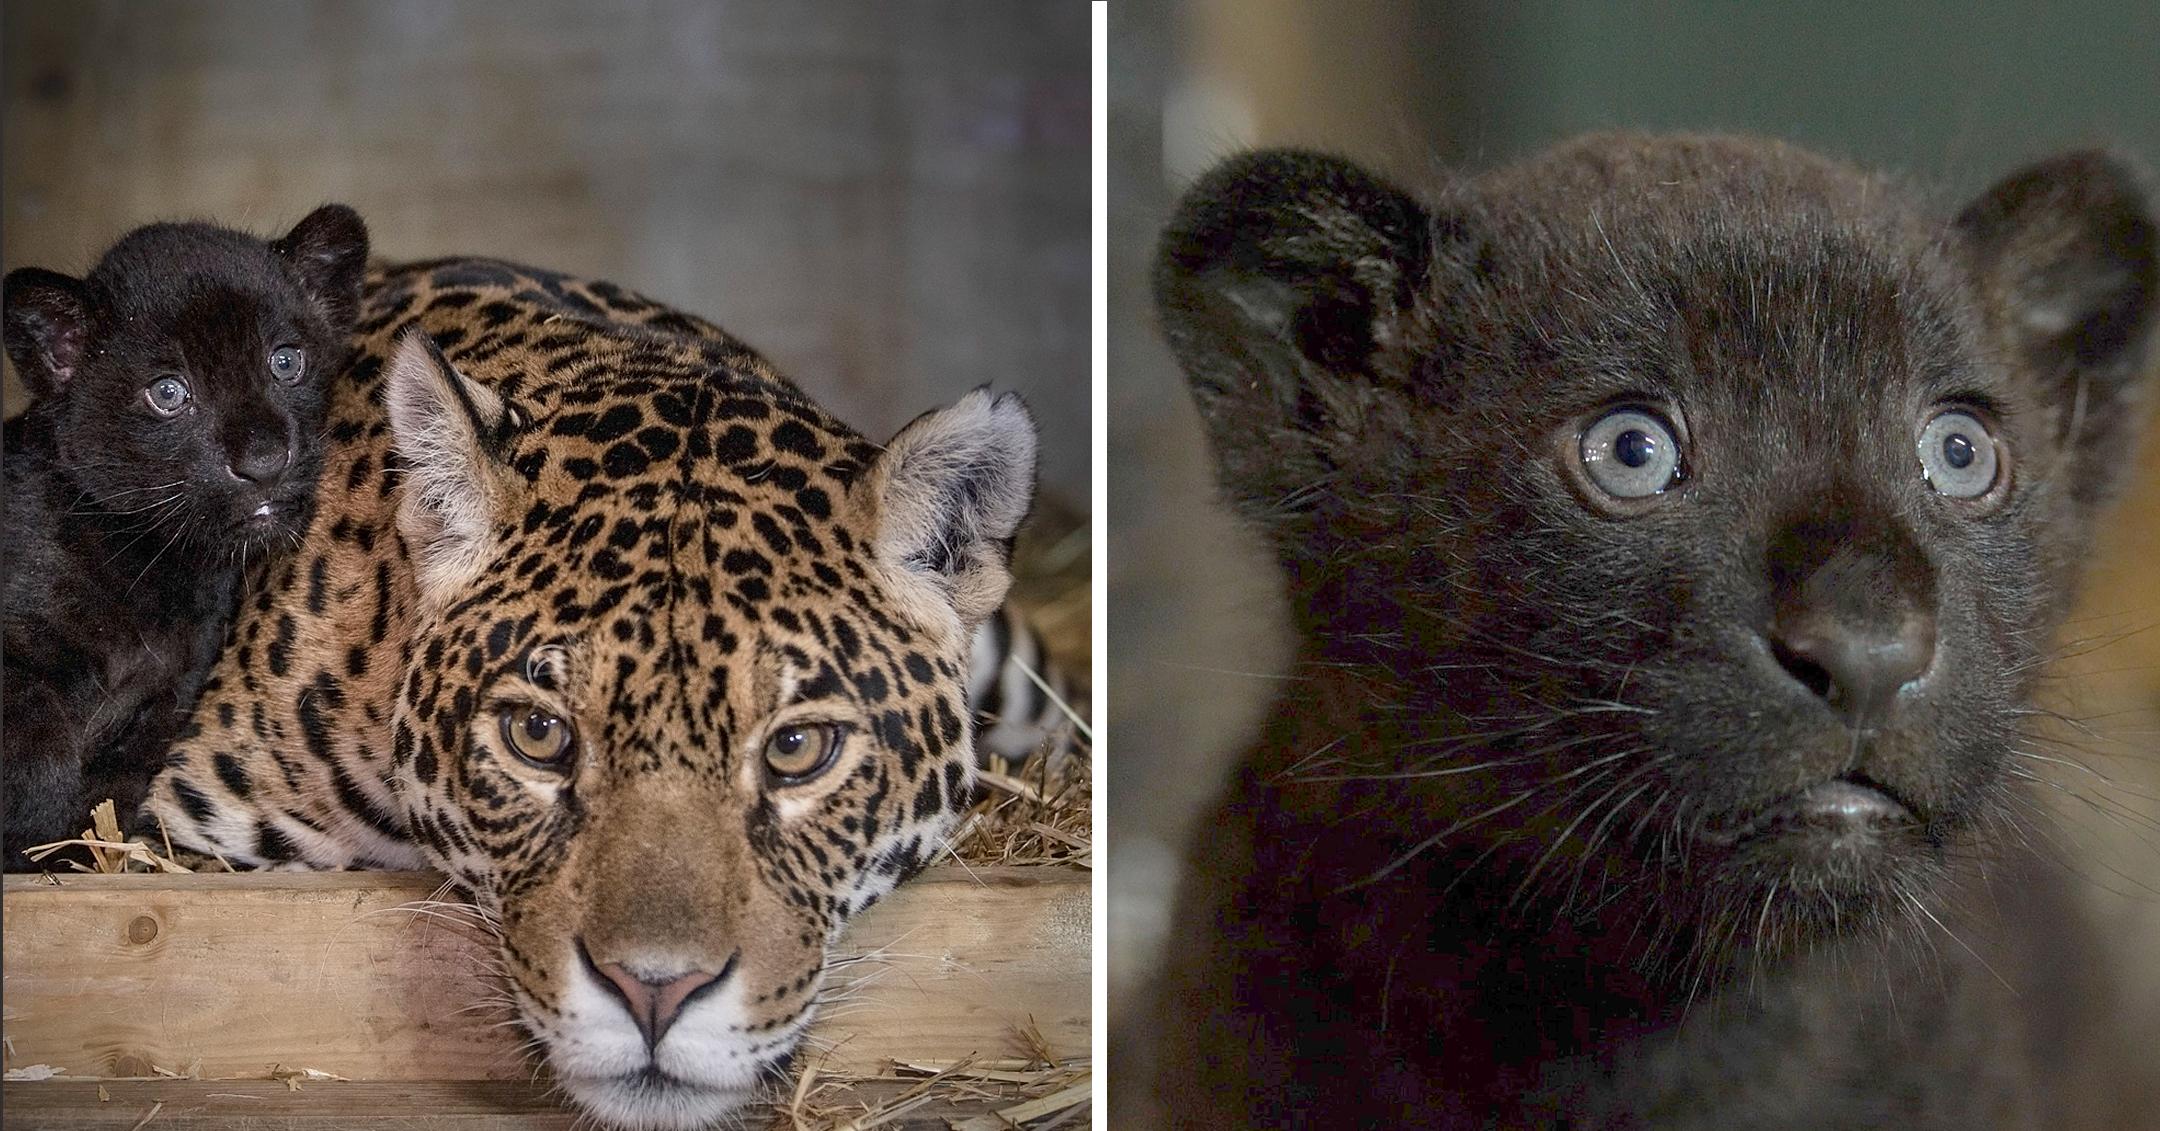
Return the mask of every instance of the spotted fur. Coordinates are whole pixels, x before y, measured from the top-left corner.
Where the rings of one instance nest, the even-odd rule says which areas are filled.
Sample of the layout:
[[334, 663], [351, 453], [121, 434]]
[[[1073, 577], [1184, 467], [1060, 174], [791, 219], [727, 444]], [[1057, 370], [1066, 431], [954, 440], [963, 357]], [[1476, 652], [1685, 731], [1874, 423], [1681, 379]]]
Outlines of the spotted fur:
[[[442, 867], [502, 926], [502, 960], [521, 1012], [572, 1097], [621, 1126], [702, 1126], [787, 1059], [812, 1015], [829, 942], [850, 916], [886, 893], [942, 846], [973, 789], [969, 663], [977, 638], [1000, 635], [1010, 541], [1033, 493], [1034, 427], [1016, 398], [979, 392], [919, 419], [880, 449], [825, 413], [732, 336], [618, 288], [490, 261], [451, 260], [375, 270], [366, 291], [357, 362], [334, 394], [317, 516], [290, 564], [260, 583], [146, 807], [177, 843], [252, 865]], [[658, 981], [697, 972], [712, 979], [656, 1042], [642, 1034], [607, 968]], [[832, 767], [807, 782], [775, 780], [760, 753], [777, 727], [833, 723], [845, 737]], [[567, 719], [576, 733], [570, 765], [550, 768], [517, 758], [498, 723], [503, 711], [535, 707]]]

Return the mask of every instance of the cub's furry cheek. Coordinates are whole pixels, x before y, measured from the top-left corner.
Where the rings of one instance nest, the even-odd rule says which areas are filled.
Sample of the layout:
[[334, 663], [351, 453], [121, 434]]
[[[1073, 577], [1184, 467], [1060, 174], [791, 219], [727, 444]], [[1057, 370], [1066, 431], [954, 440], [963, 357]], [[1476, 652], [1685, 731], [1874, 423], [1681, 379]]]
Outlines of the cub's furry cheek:
[[512, 474], [499, 458], [508, 415], [501, 399], [491, 390], [460, 375], [426, 334], [416, 328], [402, 339], [384, 377], [394, 448], [407, 470], [397, 514], [398, 528], [411, 548], [422, 601], [436, 605], [460, 590], [481, 572], [496, 519], [510, 503]]
[[1991, 329], [2039, 385], [2034, 393], [2052, 407], [2060, 424], [2056, 440], [2069, 449], [2073, 495], [2086, 511], [2112, 493], [2143, 413], [2137, 410], [2151, 377], [2156, 329], [2160, 327], [2160, 225], [2142, 178], [2112, 154], [2088, 151], [2065, 154], [2013, 173], [1966, 207], [1953, 223], [1952, 247], [1973, 274]]
[[[926, 413], [902, 429], [873, 464], [866, 482], [876, 510], [876, 554], [902, 592], [921, 592], [927, 600], [916, 616], [920, 623], [935, 624], [955, 615], [962, 635], [971, 630], [1000, 605], [1010, 581], [1009, 562], [1012, 540], [1031, 507], [1035, 488], [1037, 435], [1034, 421], [1019, 396], [977, 389], [949, 408]], [[951, 612], [939, 614], [936, 604], [948, 606]]]
[[82, 281], [41, 268], [22, 268], [8, 273], [0, 287], [4, 294], [4, 335], [6, 352], [35, 396], [42, 398], [56, 394], [74, 374], [82, 359], [89, 330], [89, 299]]

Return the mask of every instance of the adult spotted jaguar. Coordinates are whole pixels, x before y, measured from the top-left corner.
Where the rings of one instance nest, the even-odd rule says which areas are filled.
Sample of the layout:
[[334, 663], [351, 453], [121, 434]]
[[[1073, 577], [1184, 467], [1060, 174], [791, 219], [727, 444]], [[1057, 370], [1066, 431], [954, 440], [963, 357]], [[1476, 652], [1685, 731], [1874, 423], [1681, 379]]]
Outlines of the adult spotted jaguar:
[[491, 261], [460, 259], [373, 270], [366, 289], [355, 364], [334, 391], [317, 513], [289, 567], [261, 581], [146, 807], [175, 842], [251, 865], [442, 867], [501, 923], [503, 967], [521, 1014], [568, 1093], [609, 1124], [642, 1127], [700, 1127], [730, 1111], [788, 1058], [810, 1018], [831, 938], [943, 843], [972, 788], [968, 663], [974, 633], [1000, 633], [1011, 541], [1032, 500], [1036, 435], [1018, 398], [975, 391], [874, 446], [821, 410], [742, 343], [706, 323], [611, 286]]

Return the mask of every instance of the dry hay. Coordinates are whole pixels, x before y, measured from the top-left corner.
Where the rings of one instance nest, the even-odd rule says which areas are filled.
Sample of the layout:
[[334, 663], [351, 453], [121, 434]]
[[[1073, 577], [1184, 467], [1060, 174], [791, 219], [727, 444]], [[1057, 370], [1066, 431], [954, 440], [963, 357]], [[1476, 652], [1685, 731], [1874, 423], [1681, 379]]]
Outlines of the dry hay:
[[822, 1061], [806, 1062], [787, 1099], [776, 1104], [772, 1127], [801, 1131], [865, 1131], [870, 1127], [948, 1126], [957, 1131], [1002, 1131], [1023, 1127], [1040, 1131], [1088, 1124], [1091, 1114], [1092, 1070], [1086, 1058], [1058, 1058], [1032, 1023], [1010, 1034], [1020, 1056], [1008, 1058], [970, 1057], [947, 1065], [889, 1061], [883, 1075], [867, 1076], [828, 1073]]
[[225, 860], [173, 848], [160, 823], [160, 836], [155, 844], [145, 836], [126, 837], [119, 828], [113, 800], [107, 799], [94, 805], [90, 815], [91, 826], [79, 836], [29, 847], [24, 854], [33, 862], [46, 865], [46, 876], [57, 881], [52, 868], [57, 864], [73, 872], [106, 874], [162, 872], [180, 874], [210, 871], [234, 871]]
[[1066, 674], [1073, 694], [1057, 699], [1068, 723], [1020, 766], [1007, 766], [997, 759], [980, 775], [981, 790], [951, 848], [953, 857], [967, 865], [1059, 865], [1089, 867], [1092, 863], [1092, 741], [1087, 694], [1092, 648], [1091, 530], [1085, 518], [1046, 499], [1016, 547], [1014, 597], [1043, 638], [1052, 659]]
[[981, 790], [951, 845], [952, 856], [965, 865], [1041, 865], [1092, 866], [1092, 792], [1089, 759], [1083, 756], [1067, 757], [1056, 769], [1044, 752], [1039, 752], [1020, 767], [1008, 771], [1000, 759], [980, 774]]

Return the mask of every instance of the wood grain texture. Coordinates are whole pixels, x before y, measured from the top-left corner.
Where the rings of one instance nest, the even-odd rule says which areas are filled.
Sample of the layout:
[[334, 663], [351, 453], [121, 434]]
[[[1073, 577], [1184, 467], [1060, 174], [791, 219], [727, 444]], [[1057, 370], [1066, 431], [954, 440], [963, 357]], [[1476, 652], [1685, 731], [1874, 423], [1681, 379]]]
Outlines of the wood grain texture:
[[140, 1121], [150, 1118], [143, 1131], [274, 1129], [281, 1131], [364, 1131], [393, 1128], [403, 1131], [572, 1131], [578, 1114], [543, 1095], [543, 1088], [517, 1082], [462, 1081], [446, 1083], [314, 1082], [295, 1092], [280, 1082], [116, 1081], [103, 1084], [108, 1099], [98, 1099], [96, 1083], [55, 1081], [33, 1083], [11, 1082], [4, 1085], [5, 1127], [48, 1131], [134, 1131]]
[[[493, 993], [487, 971], [492, 952], [472, 932], [434, 917], [397, 908], [433, 896], [442, 881], [432, 874], [351, 872], [190, 876], [64, 876], [59, 887], [38, 876], [7, 876], [4, 885], [4, 988], [8, 1067], [47, 1064], [72, 1077], [143, 1077], [166, 1072], [263, 1081], [275, 1064], [315, 1069], [360, 1081], [528, 1080], [515, 1028], [493, 1026], [506, 1015], [474, 1003]], [[827, 1071], [875, 1074], [888, 1057], [931, 1062], [1018, 1055], [1014, 1029], [1032, 1023], [1061, 1058], [1087, 1056], [1090, 1030], [1090, 894], [1087, 874], [1063, 868], [942, 868], [924, 873], [852, 923], [837, 953], [871, 956], [833, 973], [835, 983], [857, 981], [856, 994], [813, 1028], [813, 1041], [832, 1042]]]
[[[579, 1126], [577, 1115], [546, 1097], [541, 1088], [518, 1082], [308, 1083], [296, 1092], [277, 1082], [135, 1081], [105, 1083], [107, 1099], [99, 1100], [96, 1083], [8, 1083], [0, 1093], [6, 1111], [5, 1126], [33, 1131], [134, 1131], [157, 1104], [156, 1114], [140, 1131], [487, 1131], [571, 1131]], [[876, 1124], [881, 1128], [946, 1130], [954, 1121], [984, 1114], [1022, 1102], [993, 1088], [974, 1100], [941, 1095], [909, 1107], [901, 1118]], [[910, 1080], [865, 1081], [818, 1096], [812, 1127], [827, 1127], [900, 1099], [914, 1086]], [[778, 1106], [745, 1113], [746, 1127], [797, 1127], [787, 1109]], [[1071, 1126], [1087, 1126], [1084, 1111]]]

